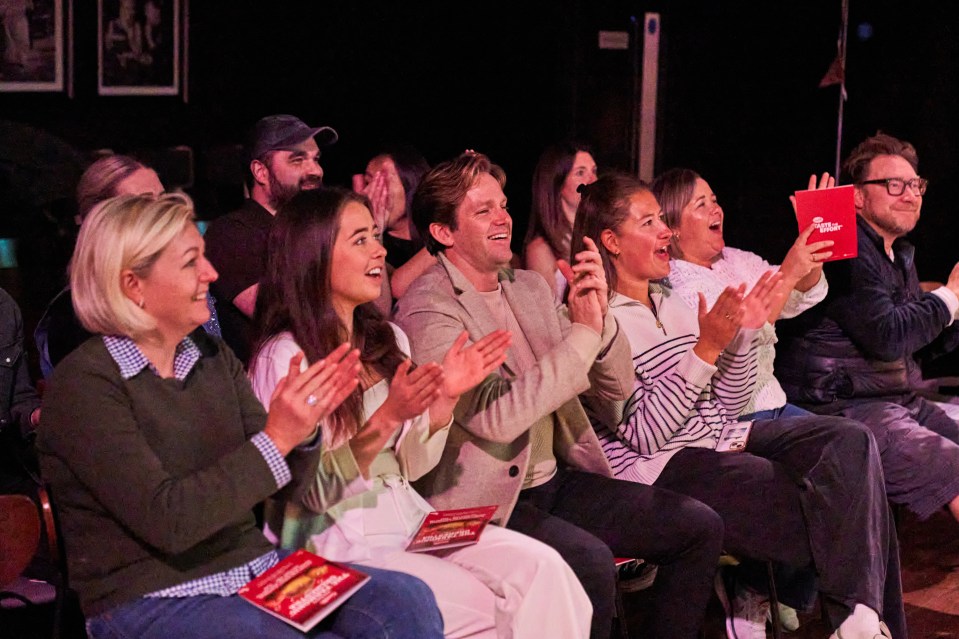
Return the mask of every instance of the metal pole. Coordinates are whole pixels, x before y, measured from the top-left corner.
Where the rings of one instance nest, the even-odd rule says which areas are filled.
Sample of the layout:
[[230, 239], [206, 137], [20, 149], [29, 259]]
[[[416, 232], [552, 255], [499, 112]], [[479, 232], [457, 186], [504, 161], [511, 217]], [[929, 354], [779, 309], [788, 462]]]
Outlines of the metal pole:
[[631, 103], [632, 107], [630, 133], [630, 170], [638, 176], [640, 164], [640, 132], [642, 125], [641, 119], [642, 115], [641, 92], [642, 81], [641, 77], [642, 69], [641, 65], [642, 53], [640, 35], [640, 28], [636, 16], [630, 17], [631, 25], [630, 37], [632, 54], [631, 61], [632, 80]]
[[645, 16], [642, 67], [642, 81], [641, 104], [639, 119], [638, 176], [643, 180], [649, 182], [654, 178], [657, 116], [659, 55], [661, 24], [659, 13], [647, 12]]
[[838, 180], [840, 172], [842, 147], [842, 141], [844, 106], [847, 96], [845, 85], [846, 71], [846, 61], [848, 30], [848, 20], [849, 0], [842, 0], [842, 9], [841, 26], [839, 42], [839, 56], [841, 75], [839, 94], [837, 136], [834, 177]]

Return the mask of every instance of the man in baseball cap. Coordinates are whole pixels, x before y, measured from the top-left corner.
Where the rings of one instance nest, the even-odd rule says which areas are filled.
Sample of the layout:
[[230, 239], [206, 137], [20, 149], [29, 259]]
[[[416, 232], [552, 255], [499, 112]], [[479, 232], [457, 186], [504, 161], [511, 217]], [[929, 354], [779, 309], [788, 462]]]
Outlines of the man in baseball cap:
[[322, 185], [323, 170], [320, 164], [321, 148], [337, 142], [338, 136], [335, 130], [327, 126], [311, 127], [292, 115], [279, 114], [264, 117], [253, 126], [247, 146], [252, 180], [250, 184], [251, 199], [261, 203], [272, 215], [277, 208], [301, 190], [316, 188]]
[[269, 151], [284, 150], [293, 150], [297, 145], [313, 138], [320, 146], [328, 146], [336, 142], [338, 138], [336, 131], [329, 126], [311, 127], [295, 116], [282, 114], [263, 117], [256, 123], [250, 133], [248, 148], [250, 155], [249, 160], [262, 159]]
[[315, 189], [322, 185], [323, 170], [320, 164], [321, 148], [335, 143], [338, 138], [336, 131], [328, 126], [311, 127], [293, 115], [279, 114], [263, 117], [251, 128], [246, 147], [250, 170], [248, 185], [250, 196], [238, 210], [218, 218], [211, 223], [205, 235], [207, 256], [218, 272], [220, 278], [210, 287], [217, 302], [217, 310], [224, 339], [244, 363], [248, 363], [253, 316], [259, 281], [265, 267], [267, 239], [277, 209], [301, 190]]

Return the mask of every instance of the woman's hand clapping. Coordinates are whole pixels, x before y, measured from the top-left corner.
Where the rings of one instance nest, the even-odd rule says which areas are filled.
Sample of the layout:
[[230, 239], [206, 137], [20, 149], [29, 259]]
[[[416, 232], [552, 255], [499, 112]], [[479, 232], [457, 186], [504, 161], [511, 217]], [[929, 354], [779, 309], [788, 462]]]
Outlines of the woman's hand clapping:
[[784, 277], [781, 271], [765, 271], [760, 277], [750, 292], [743, 300], [743, 314], [740, 325], [745, 328], [756, 329], [762, 327], [769, 317], [770, 310], [780, 291]]
[[368, 477], [372, 463], [387, 441], [405, 422], [425, 412], [441, 393], [443, 381], [443, 372], [441, 366], [435, 363], [429, 363], [419, 366], [412, 370], [412, 361], [408, 359], [399, 364], [390, 382], [388, 396], [384, 402], [350, 440], [349, 445], [358, 466], [364, 477]]
[[329, 417], [333, 412], [357, 386], [360, 367], [358, 350], [350, 348], [348, 344], [342, 344], [325, 358], [308, 367], [305, 371], [301, 371], [302, 352], [291, 358], [288, 374], [276, 386], [270, 400], [270, 409], [264, 431], [271, 439], [284, 456], [314, 433], [319, 423]]
[[390, 383], [389, 393], [387, 399], [376, 412], [381, 413], [396, 428], [405, 421], [421, 414], [439, 397], [444, 380], [444, 374], [441, 366], [432, 362], [417, 367], [411, 371], [412, 361], [407, 359], [398, 366]]
[[707, 311], [705, 296], [700, 292], [698, 309], [700, 332], [699, 340], [693, 351], [704, 361], [712, 365], [736, 335], [741, 328], [757, 329], [765, 323], [772, 305], [782, 285], [783, 277], [781, 272], [768, 271], [762, 274], [749, 294], [745, 296], [745, 283], [735, 287], [729, 286], [720, 294], [712, 308]]

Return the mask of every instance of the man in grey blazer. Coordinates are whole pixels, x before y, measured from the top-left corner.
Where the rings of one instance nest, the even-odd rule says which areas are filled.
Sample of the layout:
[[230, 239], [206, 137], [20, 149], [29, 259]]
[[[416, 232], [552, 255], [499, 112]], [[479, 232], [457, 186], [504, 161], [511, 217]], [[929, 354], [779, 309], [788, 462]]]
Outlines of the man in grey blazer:
[[468, 152], [433, 169], [420, 184], [413, 201], [413, 220], [438, 262], [415, 281], [399, 301], [394, 319], [410, 336], [414, 361], [439, 361], [464, 329], [474, 341], [500, 327], [510, 330], [514, 339], [504, 366], [459, 400], [441, 463], [417, 485], [436, 509], [497, 504], [496, 522], [552, 545], [573, 568], [591, 599], [594, 614], [591, 637], [609, 638], [615, 598], [614, 556], [641, 557], [659, 566], [649, 624], [646, 637], [696, 637], [703, 618], [720, 550], [724, 527], [717, 514], [701, 502], [650, 486], [612, 479], [610, 467], [577, 396], [583, 392], [608, 401], [623, 400], [632, 389], [633, 373], [629, 345], [607, 308], [607, 285], [599, 255], [593, 249], [576, 255], [573, 266], [562, 265], [570, 282], [569, 305], [556, 308], [549, 285], [534, 271], [510, 270], [512, 225], [502, 188], [506, 174], [482, 154]]

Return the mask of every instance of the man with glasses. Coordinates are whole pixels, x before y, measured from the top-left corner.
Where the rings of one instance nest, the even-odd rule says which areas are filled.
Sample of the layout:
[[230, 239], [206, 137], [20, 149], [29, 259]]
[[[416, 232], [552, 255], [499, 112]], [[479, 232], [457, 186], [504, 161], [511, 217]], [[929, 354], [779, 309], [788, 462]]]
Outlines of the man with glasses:
[[913, 145], [880, 132], [858, 145], [843, 164], [843, 171], [855, 187], [854, 199], [857, 212], [858, 257], [826, 264], [824, 269], [831, 287], [825, 301], [794, 319], [776, 323], [781, 343], [777, 349], [776, 374], [790, 401], [817, 413], [839, 415], [862, 421], [874, 431], [882, 459], [888, 495], [893, 502], [904, 504], [923, 519], [945, 506], [959, 520], [959, 425], [933, 402], [925, 399], [920, 361], [953, 350], [959, 343], [959, 266], [954, 267], [946, 284], [926, 293], [921, 289], [914, 262], [914, 247], [903, 238], [917, 224], [928, 181], [917, 175], [918, 157]]

